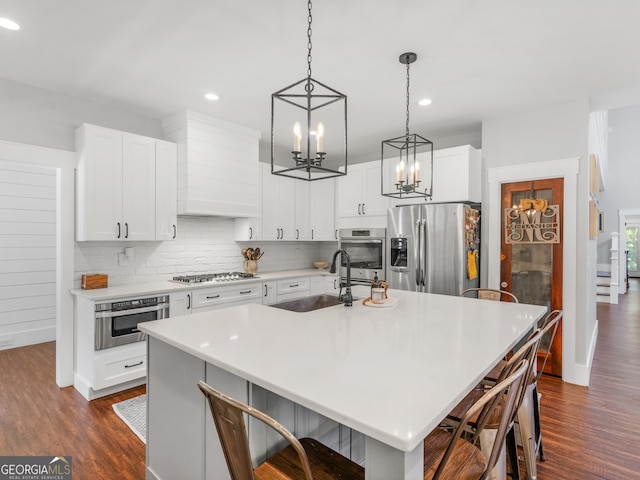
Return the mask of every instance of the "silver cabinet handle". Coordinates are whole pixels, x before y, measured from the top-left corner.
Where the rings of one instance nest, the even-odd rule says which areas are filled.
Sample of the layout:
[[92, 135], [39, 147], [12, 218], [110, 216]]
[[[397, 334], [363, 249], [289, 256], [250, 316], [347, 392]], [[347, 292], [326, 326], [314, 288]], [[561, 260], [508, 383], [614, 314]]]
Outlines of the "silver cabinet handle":
[[311, 232], [311, 240], [314, 240], [314, 229], [312, 229]]
[[219, 293], [218, 295], [210, 296], [205, 297], [208, 299], [215, 299], [220, 297]]
[[243, 294], [248, 294], [252, 293], [252, 290], [247, 290], [249, 291], [240, 291], [241, 296]]
[[134, 364], [125, 365], [124, 368], [132, 368], [143, 364], [143, 361], [140, 361]]
[[359, 202], [358, 207], [358, 215], [361, 215], [361, 205]]
[[253, 234], [252, 227], [249, 227], [250, 232], [249, 239], [251, 240], [253, 236]]
[[336, 228], [334, 235], [335, 235], [335, 239], [338, 240], [338, 231]]
[[299, 286], [299, 284], [295, 284], [291, 285], [290, 283], [289, 288], [294, 288]]
[[128, 225], [129, 224], [125, 222], [125, 239], [128, 239], [129, 230]]
[[119, 221], [117, 224], [118, 231], [117, 238], [119, 239], [121, 236], [121, 225]]
[[177, 235], [177, 228], [175, 224], [173, 226], [173, 239], [175, 239]]
[[299, 238], [299, 229], [296, 229], [296, 240], [300, 239]]
[[362, 214], [365, 215], [366, 215], [365, 209], [365, 205], [367, 204], [363, 203], [362, 206]]
[[191, 309], [191, 294], [188, 294], [187, 297], [187, 310]]
[[262, 285], [264, 286], [264, 297], [267, 297], [268, 295], [268, 288], [266, 284]]

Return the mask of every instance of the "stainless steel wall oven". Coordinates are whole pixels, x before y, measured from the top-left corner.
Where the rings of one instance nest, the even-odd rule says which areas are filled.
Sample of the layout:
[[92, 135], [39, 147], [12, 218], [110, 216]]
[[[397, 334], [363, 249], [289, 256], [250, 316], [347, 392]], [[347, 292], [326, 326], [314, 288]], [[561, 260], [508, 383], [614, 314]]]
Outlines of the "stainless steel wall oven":
[[142, 341], [146, 339], [146, 335], [138, 330], [137, 325], [142, 322], [151, 321], [169, 317], [169, 295], [159, 296], [95, 304], [95, 350], [100, 350], [126, 344]]
[[[382, 228], [374, 228], [370, 229], [339, 229], [340, 248], [344, 249], [349, 254], [351, 265], [351, 279], [353, 284], [370, 284], [376, 274], [381, 282], [386, 280], [386, 229]], [[341, 256], [340, 275], [342, 279], [346, 278], [346, 263], [345, 258]]]

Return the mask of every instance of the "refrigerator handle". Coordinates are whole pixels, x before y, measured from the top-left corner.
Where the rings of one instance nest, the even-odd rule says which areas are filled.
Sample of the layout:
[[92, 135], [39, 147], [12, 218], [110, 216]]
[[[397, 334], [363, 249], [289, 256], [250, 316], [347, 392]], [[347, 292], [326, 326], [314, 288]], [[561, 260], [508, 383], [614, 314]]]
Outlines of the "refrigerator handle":
[[[421, 222], [418, 218], [415, 225], [415, 233], [414, 238], [418, 239], [417, 240], [417, 255], [414, 256], [415, 262], [415, 282], [417, 287], [421, 286], [420, 285], [421, 274], [422, 260], [422, 236], [421, 232], [422, 230], [420, 224]], [[419, 287], [415, 290], [419, 291]]]
[[420, 231], [421, 240], [420, 253], [420, 258], [421, 272], [420, 283], [421, 287], [425, 287], [425, 278], [427, 269], [426, 260], [426, 249], [427, 247], [426, 242], [426, 219], [423, 218], [420, 222], [421, 222]]

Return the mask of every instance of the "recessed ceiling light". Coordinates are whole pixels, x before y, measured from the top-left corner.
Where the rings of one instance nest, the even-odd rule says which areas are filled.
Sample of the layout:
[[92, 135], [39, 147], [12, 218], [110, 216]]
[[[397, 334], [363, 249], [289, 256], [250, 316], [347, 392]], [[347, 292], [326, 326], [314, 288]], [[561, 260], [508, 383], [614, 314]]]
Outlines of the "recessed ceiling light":
[[219, 99], [219, 96], [213, 93], [208, 93], [204, 95], [206, 99], [211, 101], [215, 101]]
[[19, 30], [20, 26], [15, 22], [7, 18], [0, 18], [0, 27], [11, 30]]
[[431, 104], [433, 100], [426, 98], [421, 100], [417, 103], [421, 106], [426, 106]]

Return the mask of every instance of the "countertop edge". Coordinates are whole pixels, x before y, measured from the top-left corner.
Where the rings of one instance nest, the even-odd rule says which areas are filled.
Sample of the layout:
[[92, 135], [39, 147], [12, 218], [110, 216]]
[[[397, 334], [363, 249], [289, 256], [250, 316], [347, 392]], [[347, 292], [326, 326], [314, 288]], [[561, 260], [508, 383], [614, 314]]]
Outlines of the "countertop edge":
[[70, 290], [71, 294], [76, 297], [82, 297], [93, 301], [97, 301], [141, 295], [152, 295], [162, 293], [168, 293], [193, 290], [198, 289], [222, 287], [232, 285], [240, 285], [244, 283], [275, 281], [289, 278], [319, 276], [332, 276], [337, 275], [329, 273], [328, 269], [321, 269], [309, 268], [311, 269], [289, 270], [273, 272], [258, 273], [257, 277], [236, 281], [232, 283], [210, 284], [181, 284], [172, 282], [168, 279], [164, 281], [147, 282], [138, 284], [126, 284], [98, 289], [89, 289], [87, 290], [79, 288]]

